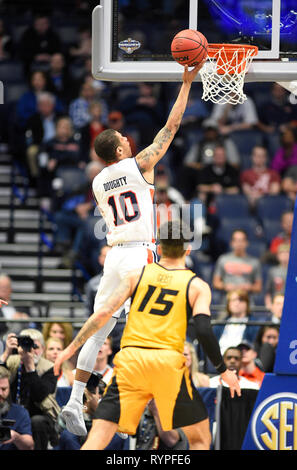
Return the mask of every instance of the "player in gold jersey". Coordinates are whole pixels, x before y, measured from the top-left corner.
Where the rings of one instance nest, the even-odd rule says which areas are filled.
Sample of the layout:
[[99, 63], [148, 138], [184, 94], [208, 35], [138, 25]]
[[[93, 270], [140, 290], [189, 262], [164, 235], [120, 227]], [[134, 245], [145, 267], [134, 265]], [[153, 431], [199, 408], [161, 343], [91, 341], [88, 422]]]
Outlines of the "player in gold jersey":
[[[225, 367], [218, 343], [212, 331], [210, 320], [211, 291], [207, 283], [198, 278], [193, 272], [185, 267], [185, 258], [191, 248], [185, 246], [184, 229], [178, 220], [167, 223], [167, 236], [160, 240], [161, 260], [157, 263], [153, 263], [131, 273], [124, 279], [105, 305], [91, 316], [71, 343], [61, 354], [55, 363], [54, 370], [57, 375], [63, 361], [69, 358], [89, 337], [106, 323], [116, 309], [117, 309], [131, 296], [131, 308], [121, 342], [121, 349], [114, 358], [114, 373], [98, 406], [90, 433], [82, 449], [87, 450], [104, 449], [117, 431], [135, 434], [140, 419], [147, 403], [154, 397], [159, 412], [161, 424], [164, 431], [182, 427], [187, 437], [191, 449], [209, 449], [211, 441], [207, 411], [199, 394], [191, 382], [183, 353], [188, 319], [192, 314], [197, 332], [197, 338], [224, 381], [229, 385], [232, 397], [235, 392], [240, 396], [240, 388], [236, 375]], [[160, 233], [164, 233], [161, 226]]]

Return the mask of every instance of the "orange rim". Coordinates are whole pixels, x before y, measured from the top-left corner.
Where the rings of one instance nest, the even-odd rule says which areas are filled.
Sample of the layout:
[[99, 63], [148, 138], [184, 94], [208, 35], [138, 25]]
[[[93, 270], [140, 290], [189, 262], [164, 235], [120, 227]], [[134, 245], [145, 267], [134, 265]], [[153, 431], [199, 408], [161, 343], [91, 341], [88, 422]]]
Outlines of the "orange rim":
[[218, 55], [216, 65], [217, 73], [220, 75], [230, 74], [231, 75], [244, 73], [248, 64], [249, 63], [247, 59], [253, 58], [258, 52], [258, 47], [250, 45], [242, 44], [238, 45], [230, 44], [208, 44], [208, 56], [211, 58], [215, 58], [218, 52], [222, 50], [222, 52]]
[[233, 56], [234, 52], [239, 51], [243, 56], [247, 55], [247, 51], [252, 51], [252, 57], [254, 57], [258, 52], [258, 48], [259, 47], [250, 45], [242, 44], [235, 45], [233, 44], [208, 44], [208, 53], [209, 57], [214, 57], [219, 50], [223, 48], [224, 48], [226, 59], [231, 60]]

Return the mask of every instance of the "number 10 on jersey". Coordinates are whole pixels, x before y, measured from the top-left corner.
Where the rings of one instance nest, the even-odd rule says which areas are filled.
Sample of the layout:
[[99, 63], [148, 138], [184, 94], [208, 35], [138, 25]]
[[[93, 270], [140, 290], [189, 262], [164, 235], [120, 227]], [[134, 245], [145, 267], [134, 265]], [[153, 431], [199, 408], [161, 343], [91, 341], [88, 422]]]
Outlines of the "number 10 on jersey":
[[117, 195], [109, 196], [108, 203], [112, 209], [114, 217], [114, 222], [115, 226], [118, 226], [138, 220], [140, 218], [141, 214], [136, 195], [133, 191], [126, 191]]

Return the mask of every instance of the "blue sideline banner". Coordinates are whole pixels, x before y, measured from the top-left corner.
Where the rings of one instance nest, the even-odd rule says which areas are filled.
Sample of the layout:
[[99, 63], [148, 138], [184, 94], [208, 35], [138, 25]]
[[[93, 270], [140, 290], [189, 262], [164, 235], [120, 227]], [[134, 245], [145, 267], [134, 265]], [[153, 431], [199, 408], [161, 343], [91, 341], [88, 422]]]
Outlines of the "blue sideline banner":
[[287, 375], [266, 374], [259, 392], [243, 444], [242, 450], [297, 450], [297, 376]]
[[297, 202], [295, 202], [293, 227], [292, 231], [290, 253], [286, 283], [284, 304], [281, 323], [279, 340], [274, 368], [274, 373], [279, 374], [288, 374], [297, 375]]
[[293, 227], [291, 238], [290, 256], [287, 275], [284, 304], [280, 329], [280, 333], [273, 374], [266, 374], [262, 383], [251, 418], [242, 448], [244, 450], [297, 450], [297, 202], [295, 202]]
[[254, 409], [252, 415], [244, 440], [242, 450], [297, 450], [297, 376], [287, 375], [265, 374], [261, 389], [258, 394]]

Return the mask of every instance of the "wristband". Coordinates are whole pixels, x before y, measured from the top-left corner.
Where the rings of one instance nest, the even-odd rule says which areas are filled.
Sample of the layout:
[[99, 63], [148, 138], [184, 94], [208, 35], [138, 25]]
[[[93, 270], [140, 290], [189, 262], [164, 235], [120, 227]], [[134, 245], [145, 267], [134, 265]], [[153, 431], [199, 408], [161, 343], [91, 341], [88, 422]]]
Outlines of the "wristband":
[[218, 372], [219, 373], [223, 373], [226, 369], [220, 350], [220, 347], [217, 339], [213, 332], [209, 315], [201, 313], [194, 316], [193, 318], [194, 324], [196, 328], [196, 332], [198, 341], [200, 342], [205, 353], [209, 358], [212, 363]]

